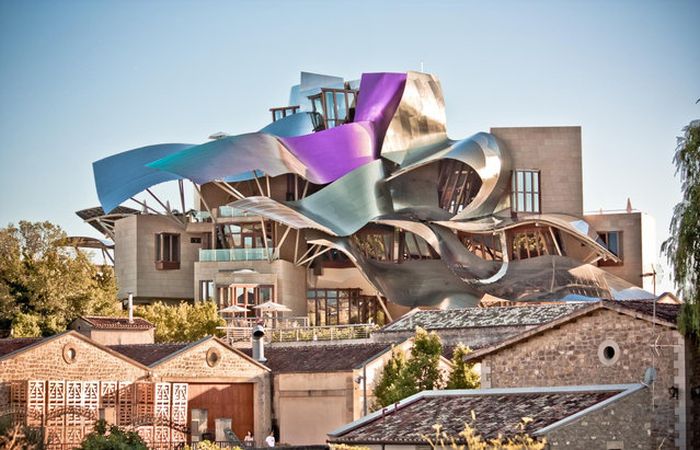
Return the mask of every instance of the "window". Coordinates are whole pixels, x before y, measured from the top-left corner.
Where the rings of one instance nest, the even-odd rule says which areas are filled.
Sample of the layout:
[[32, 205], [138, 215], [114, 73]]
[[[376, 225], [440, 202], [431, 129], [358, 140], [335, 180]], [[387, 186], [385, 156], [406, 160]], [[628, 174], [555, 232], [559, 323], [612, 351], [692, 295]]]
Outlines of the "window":
[[512, 174], [512, 185], [511, 208], [513, 212], [520, 212], [541, 213], [540, 171], [531, 170], [515, 170]]
[[325, 128], [330, 128], [347, 123], [352, 122], [354, 118], [355, 105], [358, 92], [350, 89], [337, 89], [323, 88], [319, 94], [313, 95], [308, 97], [312, 104], [313, 111], [322, 115], [325, 123]]
[[360, 295], [360, 289], [312, 289], [307, 291], [307, 313], [309, 317], [309, 325], [314, 326], [341, 325], [367, 323], [371, 320], [375, 323], [383, 322], [383, 316], [379, 310], [376, 297]]
[[218, 289], [219, 293], [218, 300], [220, 310], [233, 304], [250, 309], [245, 315], [249, 317], [255, 316], [258, 310], [252, 308], [255, 306], [268, 301], [274, 300], [274, 285], [231, 285], [229, 286], [220, 286]]
[[547, 228], [537, 227], [524, 227], [519, 229], [512, 235], [511, 242], [511, 260], [532, 258], [545, 255], [556, 254], [556, 249], [555, 244], [552, 239], [552, 234], [549, 233]]
[[200, 280], [199, 285], [199, 300], [202, 301], [209, 300], [213, 300], [214, 296], [214, 288], [215, 288], [213, 280]]
[[[274, 239], [273, 234], [274, 228], [272, 222], [266, 220], [265, 225], [265, 230], [263, 233], [263, 226], [260, 222], [244, 223], [236, 223], [217, 226], [219, 239], [224, 241], [218, 243], [225, 248], [244, 248], [248, 249], [253, 248], [274, 248]], [[267, 244], [264, 243], [266, 238]]]
[[[622, 241], [623, 235], [622, 231], [607, 231], [603, 232], [598, 232], [599, 239], [597, 240], [604, 245], [612, 253], [621, 259], [623, 258], [622, 245]], [[602, 260], [598, 263], [601, 265], [620, 265], [623, 263], [619, 263], [612, 261], [608, 260], [608, 261]]]
[[155, 235], [155, 261], [157, 270], [165, 270], [180, 269], [180, 235], [171, 233], [160, 233]]
[[453, 214], [461, 212], [473, 199], [479, 191], [482, 185], [482, 181], [476, 172], [468, 165], [456, 160], [444, 160], [440, 162], [438, 181], [438, 190], [439, 206], [443, 209]]

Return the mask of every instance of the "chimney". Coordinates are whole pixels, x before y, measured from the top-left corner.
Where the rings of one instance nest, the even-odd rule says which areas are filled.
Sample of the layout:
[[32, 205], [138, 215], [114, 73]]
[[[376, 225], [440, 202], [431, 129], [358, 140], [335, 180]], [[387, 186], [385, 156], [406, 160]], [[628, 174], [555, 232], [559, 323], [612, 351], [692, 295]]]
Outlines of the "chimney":
[[264, 338], [265, 334], [264, 329], [262, 325], [256, 325], [253, 330], [252, 335], [252, 357], [257, 361], [263, 363], [267, 361], [264, 355]]
[[628, 196], [626, 208], [626, 212], [629, 214], [633, 212], [632, 203], [631, 205], [631, 200]]
[[133, 293], [129, 291], [128, 298], [128, 317], [129, 323], [133, 323]]

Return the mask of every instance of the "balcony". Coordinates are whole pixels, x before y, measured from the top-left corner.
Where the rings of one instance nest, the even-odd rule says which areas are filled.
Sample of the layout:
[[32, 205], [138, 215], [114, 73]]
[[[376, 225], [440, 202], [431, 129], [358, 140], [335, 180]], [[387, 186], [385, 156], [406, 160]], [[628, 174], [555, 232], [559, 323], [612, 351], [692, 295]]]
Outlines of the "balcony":
[[259, 261], [272, 259], [276, 249], [274, 248], [237, 248], [233, 249], [199, 249], [199, 262], [219, 262], [242, 261]]

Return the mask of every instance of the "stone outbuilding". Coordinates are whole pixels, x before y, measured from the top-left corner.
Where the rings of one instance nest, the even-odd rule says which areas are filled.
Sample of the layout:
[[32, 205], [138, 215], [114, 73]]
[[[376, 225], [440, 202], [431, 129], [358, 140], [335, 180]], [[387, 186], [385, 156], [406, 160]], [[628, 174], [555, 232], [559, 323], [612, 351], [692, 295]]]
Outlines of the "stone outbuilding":
[[[407, 339], [396, 345], [385, 343], [375, 343], [283, 345], [268, 346], [265, 350], [266, 365], [272, 369], [274, 403], [273, 416], [278, 432], [279, 442], [292, 445], [306, 445], [323, 444], [329, 431], [361, 417], [369, 412], [374, 399], [372, 393], [375, 382], [387, 361], [391, 358], [393, 348], [399, 349], [409, 356], [413, 343], [412, 339]], [[451, 368], [451, 362], [443, 356], [440, 361], [441, 370], [446, 374]]]
[[85, 434], [91, 431], [95, 421], [99, 418], [136, 430], [155, 448], [168, 448], [200, 437], [202, 432], [210, 432], [213, 437], [224, 441], [223, 430], [230, 427], [241, 439], [249, 431], [253, 431], [259, 446], [270, 429], [270, 393], [269, 369], [216, 338], [208, 337], [192, 343], [176, 344], [133, 344], [108, 347], [98, 343], [75, 331], [70, 331], [50, 337], [0, 339], [0, 416], [11, 416], [14, 421], [45, 428], [49, 448], [65, 448], [78, 445]]
[[103, 345], [136, 344], [146, 344], [154, 342], [154, 338], [155, 326], [150, 322], [140, 317], [136, 317], [131, 320], [126, 317], [96, 316], [81, 316], [70, 324], [69, 328]]
[[188, 409], [187, 422], [190, 427], [192, 441], [202, 440], [204, 432], [217, 441], [226, 441], [225, 429], [231, 429], [241, 441], [250, 430], [260, 446], [271, 427], [270, 369], [215, 337], [208, 336], [197, 341], [189, 343], [177, 343], [114, 345], [110, 349], [148, 367], [153, 378], [163, 382], [184, 383], [188, 386]]
[[689, 342], [678, 332], [676, 322], [680, 305], [638, 301], [617, 302], [603, 301], [583, 305], [556, 319], [477, 350], [468, 356], [468, 360], [481, 363], [482, 388], [511, 388], [634, 383], [644, 380], [651, 388], [648, 402], [642, 407], [652, 413], [649, 428], [652, 448], [692, 448], [700, 444], [700, 394], [700, 363], [696, 344]]
[[649, 410], [643, 407], [650, 401], [649, 389], [641, 384], [599, 385], [567, 387], [515, 388], [466, 390], [424, 391], [330, 432], [328, 442], [367, 447], [373, 450], [417, 450], [429, 448], [428, 438], [437, 441], [436, 426], [459, 446], [467, 443], [460, 434], [468, 424], [482, 439], [489, 440], [502, 436], [509, 438], [524, 432], [536, 439], [545, 438], [551, 448], [594, 449], [610, 449], [651, 448], [646, 426], [649, 422]]

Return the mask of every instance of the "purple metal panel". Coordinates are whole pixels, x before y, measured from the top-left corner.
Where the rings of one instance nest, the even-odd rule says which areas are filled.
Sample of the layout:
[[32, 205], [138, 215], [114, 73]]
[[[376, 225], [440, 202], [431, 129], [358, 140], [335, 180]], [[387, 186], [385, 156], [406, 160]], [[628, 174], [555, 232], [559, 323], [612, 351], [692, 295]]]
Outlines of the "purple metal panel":
[[368, 121], [374, 123], [375, 135], [375, 157], [377, 157], [387, 129], [401, 100], [407, 77], [407, 73], [367, 73], [362, 75], [360, 86], [360, 93], [357, 101], [355, 117], [355, 122]]

